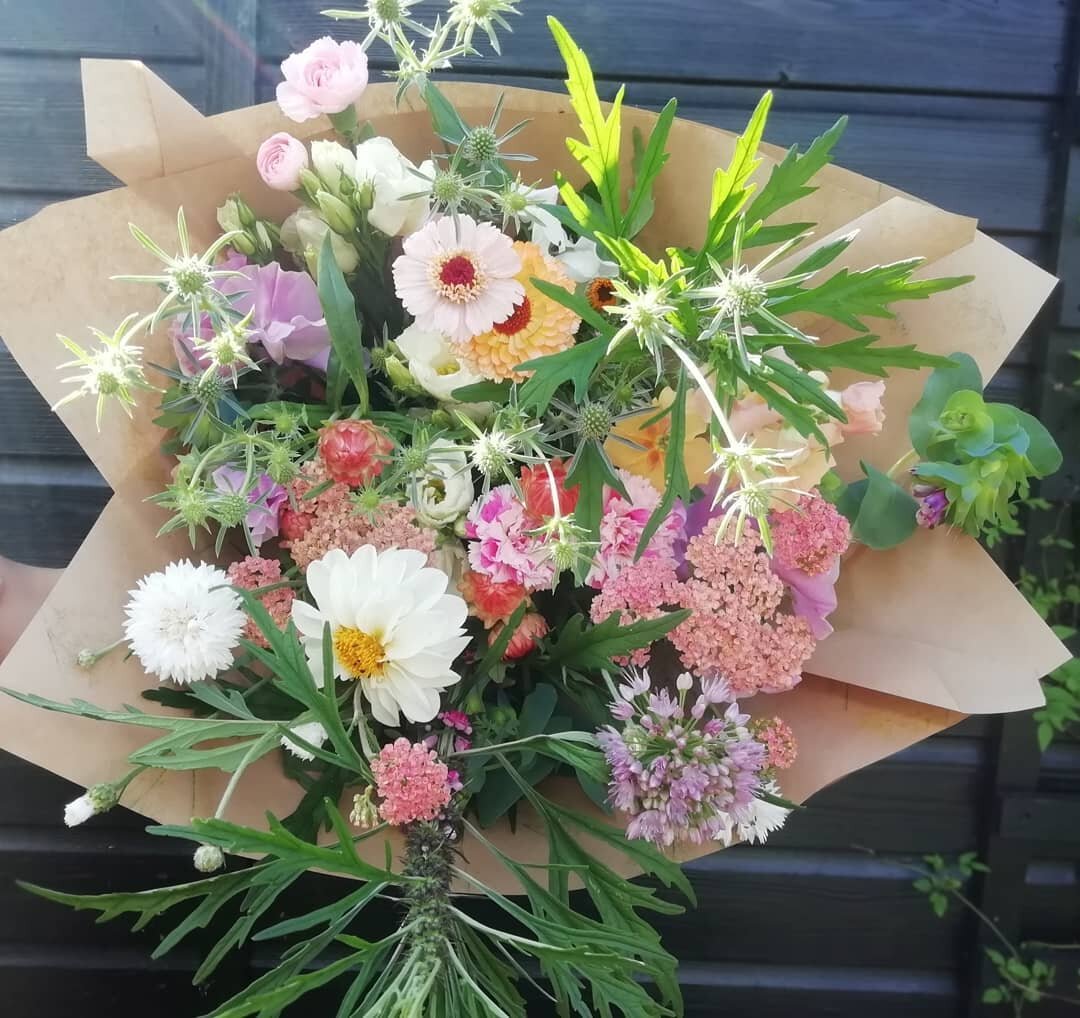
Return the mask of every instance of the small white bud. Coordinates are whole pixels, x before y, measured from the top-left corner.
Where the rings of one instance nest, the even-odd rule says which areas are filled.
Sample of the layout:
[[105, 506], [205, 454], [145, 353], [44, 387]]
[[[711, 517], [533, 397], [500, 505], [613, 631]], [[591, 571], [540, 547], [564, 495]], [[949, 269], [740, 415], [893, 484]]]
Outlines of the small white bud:
[[686, 692], [692, 688], [693, 684], [693, 677], [688, 673], [681, 673], [676, 681], [676, 686], [679, 691]]
[[84, 794], [66, 805], [64, 815], [64, 821], [67, 827], [72, 828], [82, 824], [95, 815], [96, 811], [88, 793]]
[[202, 845], [195, 850], [193, 861], [194, 867], [198, 872], [206, 874], [212, 873], [223, 868], [225, 860], [223, 851], [218, 846]]

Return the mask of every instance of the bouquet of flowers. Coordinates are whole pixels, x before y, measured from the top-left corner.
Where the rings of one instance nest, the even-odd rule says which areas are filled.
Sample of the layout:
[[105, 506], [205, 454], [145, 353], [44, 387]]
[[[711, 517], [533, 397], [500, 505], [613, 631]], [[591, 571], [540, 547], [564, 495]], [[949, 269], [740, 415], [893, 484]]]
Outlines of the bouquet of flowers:
[[[370, 2], [363, 12], [326, 12], [363, 30], [357, 42], [323, 38], [283, 62], [276, 106], [204, 120], [139, 66], [87, 63], [88, 143], [131, 187], [49, 211], [4, 236], [9, 261], [29, 280], [46, 266], [40, 238], [61, 223], [74, 235], [60, 305], [19, 300], [2, 325], [17, 356], [87, 447], [118, 493], [86, 546], [8, 662], [1, 742], [89, 785], [64, 816], [71, 827], [124, 802], [164, 822], [151, 833], [191, 840], [200, 880], [163, 890], [83, 896], [31, 888], [53, 900], [143, 922], [189, 905], [159, 955], [225, 910], [238, 914], [195, 976], [205, 981], [228, 952], [251, 937], [283, 943], [279, 964], [212, 1014], [273, 1016], [314, 988], [340, 986], [340, 1016], [522, 1016], [521, 981], [554, 1000], [559, 1014], [678, 1014], [677, 968], [643, 915], [682, 907], [629, 875], [643, 872], [690, 898], [678, 858], [769, 836], [816, 787], [975, 710], [1016, 709], [1038, 701], [1037, 679], [1063, 652], [972, 540], [1010, 524], [1016, 500], [1061, 463], [1053, 438], [1030, 414], [983, 400], [982, 385], [1049, 291], [1042, 275], [956, 218], [828, 165], [844, 121], [800, 151], [763, 146], [768, 94], [738, 138], [677, 122], [673, 99], [657, 117], [599, 100], [587, 57], [557, 20], [550, 29], [567, 66], [568, 101], [518, 90], [436, 85], [432, 75], [509, 29], [512, 2], [452, 0], [445, 20], [421, 24], [404, 3]], [[341, 899], [295, 918], [270, 920], [279, 896], [308, 869], [342, 875]], [[37, 341], [46, 317], [71, 321], [104, 312], [89, 341], [62, 334], [66, 363]], [[375, 940], [355, 934], [365, 907], [390, 896], [400, 904], [400, 926]], [[150, 117], [96, 116], [98, 95], [130, 95], [133, 75]], [[395, 84], [369, 87], [367, 49], [377, 42], [393, 50]], [[482, 920], [456, 893], [487, 898]], [[227, 853], [259, 857], [227, 868]]]

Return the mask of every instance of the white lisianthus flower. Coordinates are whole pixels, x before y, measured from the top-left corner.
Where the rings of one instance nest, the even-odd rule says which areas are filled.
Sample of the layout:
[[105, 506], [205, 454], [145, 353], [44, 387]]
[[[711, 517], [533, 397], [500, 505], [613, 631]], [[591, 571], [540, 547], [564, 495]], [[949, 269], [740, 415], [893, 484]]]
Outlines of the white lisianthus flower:
[[232, 665], [234, 649], [238, 646], [247, 618], [225, 572], [209, 564], [196, 565], [185, 560], [169, 564], [164, 571], [153, 573], [140, 580], [125, 608], [124, 634], [132, 652], [147, 671], [162, 680], [186, 684], [212, 678]]
[[314, 171], [319, 177], [327, 191], [336, 196], [341, 197], [340, 183], [343, 175], [355, 179], [356, 159], [354, 152], [337, 142], [326, 140], [316, 140], [311, 143], [311, 160]]
[[97, 811], [88, 794], [83, 794], [65, 806], [64, 817], [64, 824], [70, 828], [80, 825], [96, 815]]
[[451, 666], [470, 640], [462, 627], [468, 611], [462, 597], [446, 593], [449, 579], [443, 571], [429, 567], [424, 553], [411, 549], [390, 549], [380, 552], [366, 544], [350, 556], [338, 548], [308, 565], [306, 580], [315, 605], [295, 600], [291, 612], [317, 682], [322, 680], [324, 626], [329, 623], [335, 679], [355, 680], [371, 705], [373, 718], [386, 725], [397, 725], [401, 713], [410, 721], [420, 723], [432, 720], [440, 709], [440, 692], [461, 679]]
[[[358, 186], [371, 185], [373, 191], [372, 206], [368, 214], [370, 224], [388, 236], [408, 235], [418, 230], [428, 216], [430, 205], [429, 197], [421, 193], [427, 186], [423, 177], [433, 178], [436, 169], [430, 159], [422, 163], [417, 176], [415, 165], [400, 153], [389, 139], [377, 136], [362, 143], [356, 148], [355, 177]], [[412, 198], [405, 197], [420, 194]]]
[[464, 451], [456, 448], [453, 443], [440, 439], [430, 444], [428, 460], [423, 471], [414, 476], [415, 490], [414, 504], [420, 521], [429, 526], [437, 528], [453, 524], [469, 510], [475, 497], [471, 471]]
[[394, 342], [407, 359], [409, 370], [416, 383], [438, 401], [450, 403], [455, 402], [452, 394], [456, 389], [483, 381], [483, 376], [471, 370], [460, 361], [453, 345], [446, 337], [439, 333], [426, 330], [413, 323]]
[[532, 220], [531, 239], [546, 254], [552, 257], [575, 282], [586, 283], [597, 278], [616, 278], [620, 272], [617, 263], [605, 260], [600, 257], [596, 243], [584, 236], [572, 241], [563, 226], [550, 212], [540, 208], [532, 208], [529, 213]]
[[317, 263], [325, 235], [329, 232], [335, 261], [344, 274], [355, 269], [359, 261], [359, 256], [355, 248], [338, 234], [332, 231], [327, 223], [311, 208], [301, 208], [287, 218], [281, 228], [281, 243], [288, 251], [306, 264], [313, 275], [317, 275]]
[[293, 741], [290, 737], [294, 735], [299, 739], [310, 745], [320, 747], [328, 740], [328, 734], [322, 724], [318, 722], [309, 722], [294, 726], [281, 739], [281, 745], [290, 753], [302, 761], [309, 762], [315, 759], [314, 754], [300, 744]]

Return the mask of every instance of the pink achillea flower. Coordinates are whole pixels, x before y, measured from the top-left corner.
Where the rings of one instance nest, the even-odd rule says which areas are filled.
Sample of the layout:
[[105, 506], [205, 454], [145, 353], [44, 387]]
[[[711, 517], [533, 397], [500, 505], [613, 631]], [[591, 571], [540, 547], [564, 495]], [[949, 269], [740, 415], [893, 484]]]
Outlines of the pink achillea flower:
[[768, 766], [777, 769], [787, 769], [793, 765], [797, 757], [797, 742], [790, 726], [779, 717], [755, 722], [752, 727], [755, 737], [766, 747]]
[[451, 800], [451, 785], [448, 767], [439, 760], [435, 751], [421, 744], [411, 744], [405, 737], [399, 737], [395, 742], [385, 745], [371, 762], [371, 768], [381, 802], [379, 812], [383, 820], [395, 827], [418, 821], [436, 819]]
[[632, 676], [619, 689], [611, 714], [624, 722], [621, 730], [608, 726], [597, 733], [612, 774], [608, 797], [614, 808], [633, 815], [626, 832], [628, 838], [646, 840], [664, 848], [683, 840], [695, 843], [729, 839], [733, 829], [754, 819], [757, 793], [762, 790], [767, 759], [766, 747], [755, 739], [748, 728], [749, 716], [740, 712], [737, 703], [721, 706], [732, 698], [722, 682], [706, 681], [691, 705], [687, 697], [694, 680], [687, 674], [680, 676], [674, 698], [666, 688], [654, 692], [647, 672]]
[[774, 514], [770, 520], [776, 560], [782, 565], [797, 568], [810, 577], [828, 571], [837, 557], [846, 551], [852, 541], [849, 521], [832, 505], [815, 492], [801, 497], [794, 508]]
[[[635, 563], [625, 566], [616, 576], [608, 578], [590, 606], [590, 615], [594, 623], [601, 623], [613, 613], [619, 613], [621, 624], [628, 625], [639, 620], [659, 618], [667, 610], [666, 606], [678, 604], [680, 596], [675, 564], [670, 558], [643, 557]], [[616, 659], [616, 663], [623, 665], [631, 664], [640, 667], [647, 664], [651, 655], [651, 647], [642, 647], [632, 652], [629, 659]]]
[[493, 488], [473, 505], [466, 517], [465, 532], [472, 539], [467, 550], [472, 570], [488, 576], [496, 582], [520, 584], [529, 592], [551, 586], [554, 575], [554, 564], [543, 541], [530, 532], [534, 527], [523, 504], [516, 496], [510, 485], [501, 485]]
[[702, 533], [689, 541], [686, 557], [692, 568], [692, 576], [681, 588], [680, 606], [691, 610], [691, 616], [672, 631], [668, 638], [679, 652], [684, 666], [705, 678], [724, 678], [737, 696], [750, 696], [757, 692], [780, 692], [794, 687], [801, 680], [801, 669], [816, 643], [807, 620], [780, 610], [786, 591], [785, 584], [773, 571], [769, 557], [746, 532], [737, 544], [731, 532], [718, 542], [715, 537], [720, 520], [713, 519]]
[[478, 223], [466, 214], [433, 220], [404, 240], [403, 253], [394, 261], [392, 269], [397, 296], [422, 329], [446, 335], [452, 342], [463, 343], [509, 318], [525, 295], [524, 287], [515, 277], [521, 270], [522, 260], [509, 237], [491, 223]]
[[[226, 572], [232, 585], [248, 590], [254, 590], [281, 582], [281, 566], [280, 561], [251, 556], [231, 564]], [[295, 594], [291, 587], [281, 587], [261, 595], [259, 599], [279, 629], [284, 629], [288, 623]], [[269, 644], [254, 621], [249, 618], [244, 630], [244, 638], [266, 649]]]
[[352, 501], [349, 486], [336, 482], [312, 497], [305, 497], [331, 479], [324, 464], [317, 458], [302, 467], [300, 475], [290, 483], [289, 487], [299, 513], [286, 508], [282, 514], [288, 514], [288, 525], [283, 525], [281, 547], [287, 549], [301, 571], [333, 549], [339, 548], [350, 555], [365, 544], [373, 545], [379, 552], [393, 547], [421, 550], [432, 559], [436, 543], [434, 532], [420, 525], [412, 507], [386, 501], [371, 513], [362, 514]]
[[[663, 496], [648, 480], [624, 470], [619, 470], [618, 474], [630, 498], [629, 502], [613, 489], [605, 488], [603, 513], [600, 526], [600, 546], [585, 582], [594, 587], [602, 587], [622, 569], [635, 561], [638, 544], [650, 517]], [[673, 545], [684, 534], [685, 510], [678, 502], [672, 512], [655, 532], [641, 558], [661, 558], [674, 560]]]

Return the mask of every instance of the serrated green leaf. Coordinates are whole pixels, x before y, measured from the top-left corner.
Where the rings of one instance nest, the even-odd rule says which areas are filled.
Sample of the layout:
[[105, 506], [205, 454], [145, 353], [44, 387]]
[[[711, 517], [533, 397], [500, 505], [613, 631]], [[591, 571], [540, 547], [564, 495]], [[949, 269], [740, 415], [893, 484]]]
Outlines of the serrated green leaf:
[[519, 406], [524, 410], [534, 409], [539, 415], [544, 412], [558, 389], [564, 384], [571, 383], [574, 388], [574, 400], [579, 403], [586, 399], [590, 380], [594, 371], [606, 352], [607, 342], [601, 335], [560, 352], [528, 361], [519, 366], [523, 370], [533, 371], [532, 375], [521, 387], [519, 395]]
[[867, 333], [846, 341], [826, 345], [810, 344], [789, 337], [777, 338], [773, 344], [784, 348], [793, 361], [805, 369], [827, 372], [843, 369], [878, 377], [888, 377], [888, 368], [913, 369], [947, 367], [952, 363], [946, 357], [924, 353], [913, 344], [893, 346], [880, 344], [880, 336]]
[[667, 141], [677, 108], [677, 102], [673, 97], [663, 108], [643, 149], [639, 149], [639, 136], [635, 131], [634, 183], [630, 191], [627, 207], [623, 219], [622, 232], [625, 237], [632, 238], [644, 227], [652, 216], [654, 205], [652, 196], [653, 184], [669, 158], [666, 148]]
[[551, 664], [587, 672], [613, 669], [615, 658], [628, 656], [632, 651], [649, 645], [663, 637], [688, 617], [689, 611], [681, 610], [664, 614], [654, 619], [640, 620], [627, 625], [622, 624], [618, 613], [614, 613], [602, 622], [594, 624], [589, 622], [580, 614], [572, 616], [560, 630], [557, 642], [548, 642], [544, 655]]

